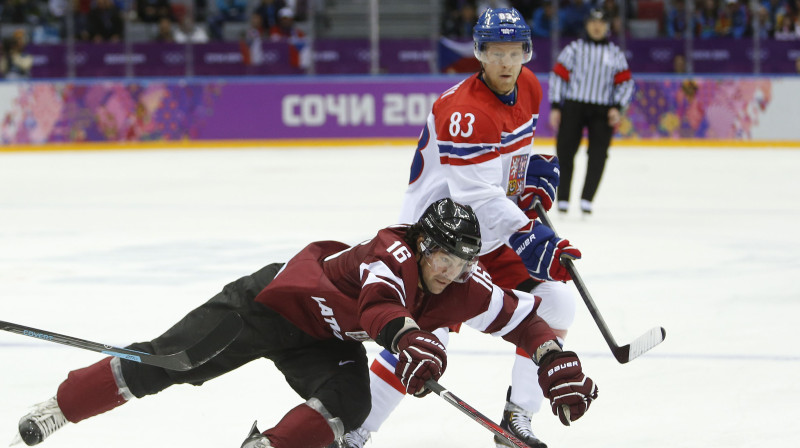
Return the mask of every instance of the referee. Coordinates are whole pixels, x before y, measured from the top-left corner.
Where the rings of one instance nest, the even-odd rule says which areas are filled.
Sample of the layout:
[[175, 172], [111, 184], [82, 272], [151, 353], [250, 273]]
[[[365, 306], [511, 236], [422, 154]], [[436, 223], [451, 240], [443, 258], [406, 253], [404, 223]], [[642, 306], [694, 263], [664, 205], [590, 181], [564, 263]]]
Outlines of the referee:
[[614, 129], [621, 121], [621, 111], [631, 103], [634, 85], [626, 59], [620, 48], [608, 40], [609, 23], [604, 13], [601, 9], [591, 9], [586, 20], [586, 36], [571, 43], [560, 53], [549, 78], [549, 97], [551, 108], [549, 120], [552, 129], [557, 130], [556, 149], [561, 169], [561, 179], [557, 194], [559, 212], [567, 212], [569, 205], [570, 189], [574, 167], [574, 159], [580, 144], [584, 127], [588, 132], [588, 164], [580, 204], [583, 214], [592, 213], [592, 203], [603, 173]]

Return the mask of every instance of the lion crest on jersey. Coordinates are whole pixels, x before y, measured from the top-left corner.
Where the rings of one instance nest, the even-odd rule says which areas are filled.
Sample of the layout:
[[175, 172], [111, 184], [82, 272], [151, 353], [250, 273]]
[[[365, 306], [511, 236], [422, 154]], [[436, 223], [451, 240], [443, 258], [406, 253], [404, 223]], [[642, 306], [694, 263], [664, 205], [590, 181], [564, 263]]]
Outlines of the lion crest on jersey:
[[512, 157], [509, 173], [508, 187], [506, 192], [507, 196], [514, 196], [522, 193], [525, 185], [525, 180], [527, 167], [528, 155], [517, 155]]

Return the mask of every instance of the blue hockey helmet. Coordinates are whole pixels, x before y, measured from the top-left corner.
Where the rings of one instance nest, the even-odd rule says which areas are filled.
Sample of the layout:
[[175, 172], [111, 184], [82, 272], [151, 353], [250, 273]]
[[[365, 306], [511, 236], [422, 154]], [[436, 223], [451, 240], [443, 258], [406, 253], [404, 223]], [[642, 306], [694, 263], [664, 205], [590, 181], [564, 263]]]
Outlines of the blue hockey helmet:
[[479, 61], [488, 62], [484, 53], [486, 43], [521, 42], [523, 46], [523, 53], [522, 64], [530, 61], [532, 54], [531, 29], [520, 13], [515, 8], [489, 8], [479, 18], [473, 30], [474, 54]]

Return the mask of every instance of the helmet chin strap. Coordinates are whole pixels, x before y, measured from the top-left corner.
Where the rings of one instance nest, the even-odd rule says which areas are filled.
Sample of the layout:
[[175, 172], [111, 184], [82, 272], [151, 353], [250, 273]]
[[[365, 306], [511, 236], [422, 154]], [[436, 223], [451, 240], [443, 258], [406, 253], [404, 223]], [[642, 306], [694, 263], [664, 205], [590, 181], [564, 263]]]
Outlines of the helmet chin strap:
[[418, 283], [424, 294], [432, 294], [427, 285], [424, 279], [423, 272], [422, 264], [424, 260], [424, 258], [421, 252], [416, 254], [417, 258], [418, 276], [419, 280]]

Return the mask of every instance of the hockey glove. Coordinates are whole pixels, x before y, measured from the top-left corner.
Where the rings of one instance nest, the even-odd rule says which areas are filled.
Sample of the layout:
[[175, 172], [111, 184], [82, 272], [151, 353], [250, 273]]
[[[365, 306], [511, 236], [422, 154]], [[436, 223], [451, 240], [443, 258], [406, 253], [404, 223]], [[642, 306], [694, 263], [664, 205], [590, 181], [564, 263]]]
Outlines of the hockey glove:
[[430, 392], [423, 384], [430, 379], [438, 380], [444, 372], [447, 364], [445, 347], [433, 333], [416, 329], [408, 331], [400, 337], [397, 345], [398, 351], [398, 362], [395, 369], [395, 375], [399, 378], [407, 393], [420, 397]]
[[[597, 398], [598, 390], [592, 379], [583, 374], [580, 361], [575, 353], [570, 351], [553, 351], [544, 355], [539, 363], [538, 380], [544, 394], [550, 401], [553, 413], [558, 416], [563, 425], [568, 425], [572, 421], [579, 419], [588, 409], [592, 401]], [[565, 405], [569, 410], [568, 415], [564, 410]]]
[[[530, 156], [526, 176], [525, 187], [522, 194], [519, 199], [518, 204], [523, 211], [533, 211], [533, 197], [538, 197], [546, 210], [550, 209], [555, 200], [556, 192], [560, 179], [560, 165], [556, 156], [542, 155], [537, 154]], [[533, 216], [529, 216], [535, 219], [535, 211]]]
[[566, 268], [561, 263], [559, 259], [563, 256], [573, 259], [581, 259], [581, 251], [571, 245], [568, 240], [556, 237], [552, 229], [541, 223], [532, 221], [530, 225], [511, 235], [509, 239], [509, 244], [521, 258], [531, 276], [537, 279], [545, 281], [566, 281], [572, 279]]

